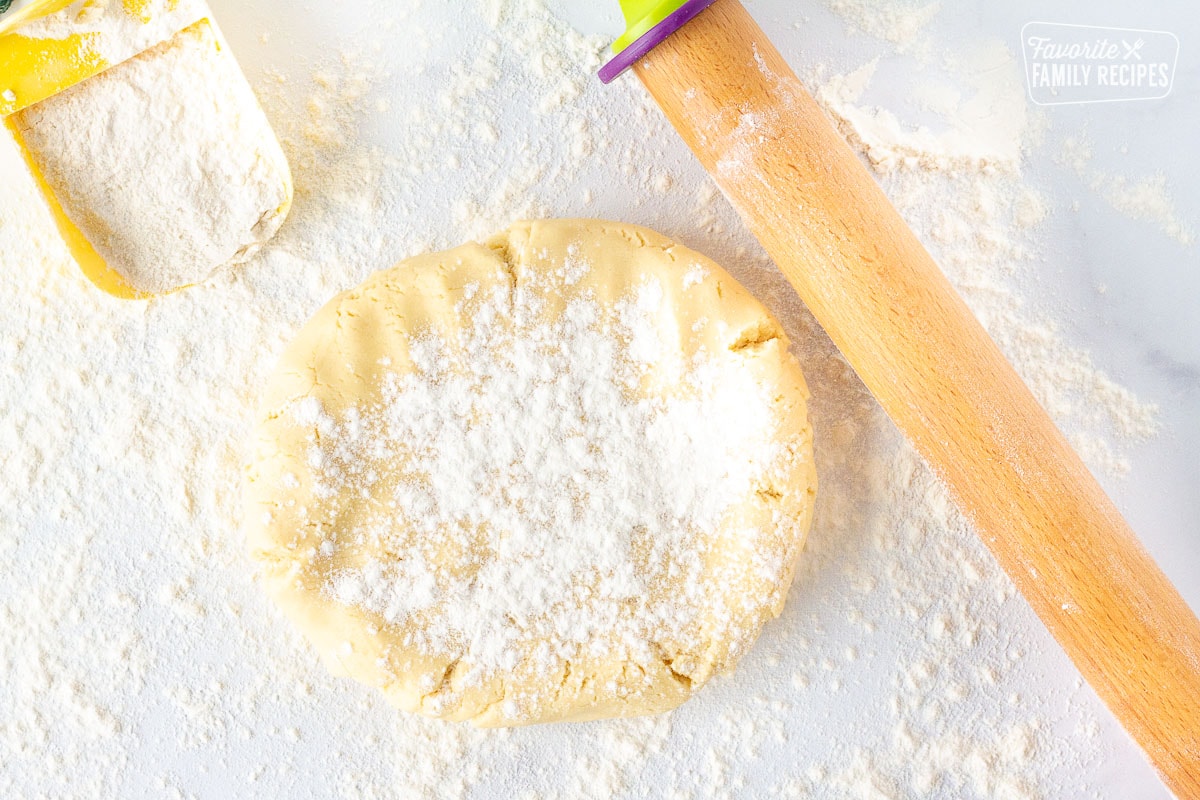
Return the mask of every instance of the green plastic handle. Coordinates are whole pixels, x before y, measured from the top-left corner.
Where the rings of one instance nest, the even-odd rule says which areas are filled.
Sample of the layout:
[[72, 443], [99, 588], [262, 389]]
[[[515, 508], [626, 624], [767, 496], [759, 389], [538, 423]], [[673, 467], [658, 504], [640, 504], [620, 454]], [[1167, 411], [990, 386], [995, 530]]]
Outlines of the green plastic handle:
[[615, 54], [620, 52], [685, 4], [686, 0], [619, 0], [628, 28], [613, 44], [612, 49]]

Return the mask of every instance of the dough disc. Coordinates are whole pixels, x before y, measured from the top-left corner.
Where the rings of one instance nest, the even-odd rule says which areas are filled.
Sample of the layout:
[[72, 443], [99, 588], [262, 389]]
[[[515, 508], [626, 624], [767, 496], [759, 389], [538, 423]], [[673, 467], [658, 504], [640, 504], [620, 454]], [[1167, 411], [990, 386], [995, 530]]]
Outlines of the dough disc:
[[272, 596], [317, 648], [330, 670], [379, 688], [400, 709], [488, 726], [635, 715], [669, 710], [688, 698], [715, 673], [732, 669], [768, 620], [780, 613], [811, 518], [815, 479], [803, 377], [777, 321], [727, 273], [709, 260], [641, 227], [587, 220], [523, 222], [487, 242], [409, 259], [333, 299], [307, 324], [284, 354], [270, 384], [255, 436], [246, 489], [247, 540]]

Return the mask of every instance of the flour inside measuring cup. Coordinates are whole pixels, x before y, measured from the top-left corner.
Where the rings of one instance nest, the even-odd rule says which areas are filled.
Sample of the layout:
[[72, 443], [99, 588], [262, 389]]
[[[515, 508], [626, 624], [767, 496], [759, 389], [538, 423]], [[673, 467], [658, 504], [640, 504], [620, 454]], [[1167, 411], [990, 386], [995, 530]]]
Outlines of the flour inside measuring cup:
[[15, 114], [10, 120], [63, 211], [101, 257], [138, 294], [160, 294], [203, 281], [219, 267], [242, 262], [275, 233], [285, 217], [291, 201], [291, 182], [287, 161], [251, 89], [211, 23], [202, 20], [158, 46]]

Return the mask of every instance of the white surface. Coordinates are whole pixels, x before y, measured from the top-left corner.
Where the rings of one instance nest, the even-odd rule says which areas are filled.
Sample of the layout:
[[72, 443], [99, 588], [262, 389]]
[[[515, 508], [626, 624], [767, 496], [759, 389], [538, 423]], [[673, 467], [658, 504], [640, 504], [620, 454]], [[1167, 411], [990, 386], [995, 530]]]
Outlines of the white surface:
[[[279, 129], [298, 129], [315, 70], [330, 62], [362, 64], [372, 87], [352, 104], [360, 121], [348, 142], [333, 142], [333, 153], [352, 160], [361, 146], [373, 146], [376, 179], [363, 184], [330, 168], [295, 163], [298, 215], [312, 189], [338, 193], [341, 213], [373, 221], [358, 246], [289, 274], [275, 266], [247, 279], [258, 290], [269, 275], [317, 288], [348, 286], [423, 244], [442, 247], [499, 228], [509, 213], [614, 217], [659, 228], [743, 274], [755, 273], [753, 246], [726, 208], [719, 211], [728, 233], [697, 220], [692, 201], [705, 178], [681, 145], [644, 106], [630, 80], [605, 90], [591, 86], [577, 102], [581, 117], [603, 104], [608, 118], [628, 108], [628, 123], [607, 131], [608, 144], [586, 160], [570, 155], [565, 114], [542, 116], [524, 110], [520, 89], [502, 81], [465, 100], [469, 114], [496, 125], [499, 153], [524, 140], [545, 171], [528, 176], [515, 196], [501, 190], [526, 161], [492, 166], [469, 131], [439, 131], [428, 158], [458, 157], [462, 168], [413, 170], [413, 145], [452, 112], [436, 103], [456, 64], [470, 62], [483, 22], [477, 4], [356, 2], [328, 3], [213, 0], [223, 29]], [[1053, 209], [1039, 271], [1023, 274], [1029, 298], [1060, 323], [1069, 341], [1088, 348], [1099, 366], [1161, 409], [1162, 434], [1129, 450], [1132, 472], [1125, 478], [1100, 477], [1192, 607], [1200, 607], [1200, 497], [1194, 488], [1200, 435], [1200, 329], [1194, 318], [1200, 278], [1195, 246], [1180, 246], [1151, 223], [1127, 220], [1055, 160], [1064, 137], [1086, 130], [1098, 169], [1137, 176], [1166, 171], [1181, 218], [1200, 230], [1197, 81], [1200, 76], [1200, 22], [1187, 5], [1061, 4], [1051, 17], [1041, 3], [948, 3], [926, 29], [938, 47], [997, 37], [1019, 54], [1018, 31], [1030, 19], [1167, 29], [1183, 41], [1173, 95], [1152, 103], [1043, 109], [1034, 118], [1044, 127], [1025, 178], [1049, 198]], [[226, 563], [223, 555], [205, 572], [184, 571], [198, 596], [224, 599], [238, 611], [180, 620], [154, 609], [173, 625], [169, 645], [188, 657], [178, 676], [151, 671], [142, 707], [122, 729], [132, 755], [117, 784], [123, 796], [158, 796], [172, 787], [198, 797], [389, 796], [388, 774], [420, 769], [421, 750], [398, 745], [387, 733], [395, 715], [368, 691], [325, 676], [250, 587], [247, 565]], [[866, 536], [821, 541], [818, 527], [812, 547], [836, 568], [806, 573], [784, 612], [732, 679], [718, 682], [670, 718], [670, 730], [644, 728], [657, 751], [622, 762], [630, 796], [655, 796], [666, 781], [708, 795], [763, 797], [792, 777], [889, 737], [892, 663], [921, 632], [900, 622], [868, 636], [846, 620], [856, 597], [849, 566], [871, 565]], [[1105, 713], [1020, 601], [1011, 601], [990, 622], [996, 643], [979, 654], [1006, 672], [986, 703], [949, 709], [957, 727], [986, 742], [1003, 716], [992, 704], [1035, 702], [1052, 730], [1047, 738], [1067, 756], [1033, 758], [1030, 777], [1055, 797], [1154, 798], [1167, 796], [1136, 748]], [[886, 42], [856, 33], [818, 3], [757, 0], [750, 9], [801, 75], [818, 65], [842, 73], [880, 55], [879, 80], [870, 99], [908, 121], [922, 118], [903, 98], [924, 67]], [[472, 797], [511, 797], [517, 788], [551, 783], [578, 767], [559, 752], [604, 751], [591, 729], [569, 726], [499, 736]], [[172, 562], [171, 547], [160, 553], [134, 503], [118, 529], [103, 531], [118, 581], [133, 564]], [[812, 683], [784, 710], [772, 708], [773, 696], [803, 665], [806, 649], [831, 653], [853, 645], [861, 656], [811, 670]], [[661, 196], [647, 191], [643, 175], [625, 171], [619, 154], [649, 137], [660, 153], [654, 167], [672, 175], [675, 189]], [[559, 0], [557, 6], [583, 31], [614, 34], [621, 27], [614, 9]], [[269, 335], [287, 338], [280, 317], [297, 326], [312, 308], [260, 291], [265, 313], [273, 315]], [[294, 651], [309, 692], [295, 691], [291, 670], [270, 660]], [[1030, 646], [1027, 654], [1005, 653], [1009, 634]], [[1094, 716], [1098, 733], [1088, 737], [1078, 727]], [[957, 798], [955, 787], [940, 786], [933, 795]], [[227, 465], [219, 452], [196, 462]], [[480, 210], [455, 218], [465, 200]], [[243, 635], [240, 620], [265, 627]], [[236, 536], [224, 528], [208, 536]]]

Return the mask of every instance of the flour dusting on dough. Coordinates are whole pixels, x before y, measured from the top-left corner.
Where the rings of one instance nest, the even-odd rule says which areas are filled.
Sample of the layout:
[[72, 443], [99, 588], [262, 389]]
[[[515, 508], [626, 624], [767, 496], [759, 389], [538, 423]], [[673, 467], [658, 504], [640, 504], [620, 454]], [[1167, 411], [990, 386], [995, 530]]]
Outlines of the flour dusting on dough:
[[[729, 671], [781, 606], [806, 528], [813, 483], [799, 374], [775, 323], [717, 267], [643, 229], [598, 222], [550, 221], [522, 224], [488, 244], [412, 260], [374, 277], [319, 315], [281, 361], [278, 394], [291, 399], [265, 413], [249, 496], [251, 537], [286, 609], [300, 603], [333, 604], [357, 653], [378, 653], [381, 684], [406, 709], [489, 725], [646, 713], [675, 706], [716, 673]], [[327, 612], [292, 612], [301, 626], [320, 642]], [[321, 596], [293, 597], [293, 569]], [[339, 669], [364, 678], [339, 642], [335, 648]], [[377, 325], [394, 329], [358, 339]]]

